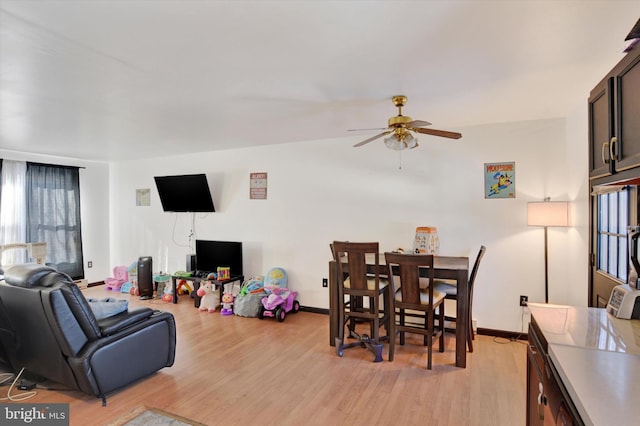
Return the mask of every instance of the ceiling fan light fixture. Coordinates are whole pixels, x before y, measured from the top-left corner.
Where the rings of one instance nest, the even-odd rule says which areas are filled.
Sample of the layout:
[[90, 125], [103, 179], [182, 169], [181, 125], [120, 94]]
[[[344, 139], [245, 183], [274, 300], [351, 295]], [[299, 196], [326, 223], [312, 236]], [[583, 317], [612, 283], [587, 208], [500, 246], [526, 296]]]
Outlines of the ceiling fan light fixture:
[[417, 147], [418, 143], [416, 139], [411, 132], [453, 139], [460, 139], [462, 135], [457, 132], [453, 132], [435, 129], [425, 128], [427, 126], [431, 126], [430, 122], [422, 120], [414, 120], [408, 116], [402, 115], [402, 108], [406, 104], [407, 100], [406, 96], [396, 96], [392, 98], [394, 104], [398, 109], [398, 115], [388, 118], [388, 127], [380, 129], [358, 129], [361, 130], [385, 130], [383, 132], [352, 145], [355, 147], [360, 147], [373, 141], [386, 136], [384, 140], [385, 145], [391, 150], [400, 151]]
[[395, 132], [390, 135], [384, 139], [384, 143], [386, 147], [392, 150], [399, 151], [406, 149], [411, 149], [417, 147], [418, 143], [416, 138], [409, 132], [405, 131], [406, 132]]

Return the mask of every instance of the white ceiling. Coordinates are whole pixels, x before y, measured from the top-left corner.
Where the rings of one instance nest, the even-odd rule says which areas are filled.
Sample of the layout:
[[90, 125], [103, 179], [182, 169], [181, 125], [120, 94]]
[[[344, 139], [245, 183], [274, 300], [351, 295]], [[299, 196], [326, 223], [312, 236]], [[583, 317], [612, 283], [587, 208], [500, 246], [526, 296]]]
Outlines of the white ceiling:
[[435, 128], [456, 131], [471, 125], [566, 116], [578, 104], [585, 102], [589, 91], [623, 55], [624, 39], [640, 16], [639, 0], [472, 1], [208, 1], [204, 0], [56, 1], [0, 0], [0, 149], [49, 154], [89, 160], [122, 160], [289, 142], [343, 137], [350, 145], [377, 132], [346, 132], [353, 128], [380, 128], [397, 112], [389, 99], [400, 93], [409, 97], [404, 114], [433, 123]]

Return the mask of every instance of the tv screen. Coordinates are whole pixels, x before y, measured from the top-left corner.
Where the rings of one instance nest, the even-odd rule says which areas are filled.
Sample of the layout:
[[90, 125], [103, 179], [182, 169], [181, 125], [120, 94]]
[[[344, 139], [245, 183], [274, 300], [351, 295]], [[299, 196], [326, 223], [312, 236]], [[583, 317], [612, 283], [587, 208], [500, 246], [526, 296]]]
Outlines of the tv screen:
[[198, 271], [217, 272], [218, 266], [225, 267], [230, 267], [230, 273], [234, 276], [243, 275], [243, 261], [242, 242], [217, 241], [201, 240], [196, 240], [196, 267]]
[[191, 175], [165, 176], [158, 177], [154, 177], [163, 210], [166, 212], [215, 212], [214, 206], [206, 175], [204, 174], [195, 174]]

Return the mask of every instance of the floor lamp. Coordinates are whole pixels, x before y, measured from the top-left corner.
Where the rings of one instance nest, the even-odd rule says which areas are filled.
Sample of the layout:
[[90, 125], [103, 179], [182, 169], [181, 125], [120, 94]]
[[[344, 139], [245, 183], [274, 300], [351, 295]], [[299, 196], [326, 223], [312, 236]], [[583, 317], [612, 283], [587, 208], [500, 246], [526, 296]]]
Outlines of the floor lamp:
[[545, 303], [548, 303], [548, 244], [547, 227], [565, 227], [569, 226], [569, 213], [568, 202], [553, 202], [546, 198], [543, 202], [529, 202], [527, 208], [527, 224], [530, 226], [540, 226], [544, 227], [544, 244], [545, 248], [544, 252], [545, 268]]

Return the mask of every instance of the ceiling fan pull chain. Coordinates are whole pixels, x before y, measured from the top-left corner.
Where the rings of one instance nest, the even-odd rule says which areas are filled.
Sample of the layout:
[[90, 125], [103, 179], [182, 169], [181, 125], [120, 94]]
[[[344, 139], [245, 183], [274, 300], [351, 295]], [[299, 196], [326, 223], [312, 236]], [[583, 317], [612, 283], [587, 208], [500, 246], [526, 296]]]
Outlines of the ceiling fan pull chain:
[[400, 150], [398, 151], [399, 161], [399, 166], [398, 170], [402, 170], [402, 150]]

